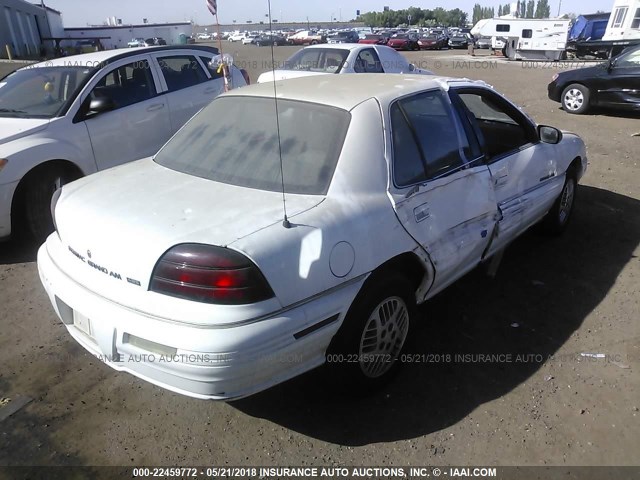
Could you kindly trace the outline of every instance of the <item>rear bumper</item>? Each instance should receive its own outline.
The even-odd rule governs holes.
[[[89,352],[115,370],[129,373],[166,389],[200,399],[229,400],[244,397],[268,388],[318,366],[324,363],[326,349],[342,322],[349,306],[360,288],[361,282],[349,284],[297,307],[280,311],[258,322],[226,327],[210,327],[173,323],[115,303],[77,283],[58,268],[47,247],[51,238],[38,251],[38,267],[41,280],[56,312],[72,337]]]

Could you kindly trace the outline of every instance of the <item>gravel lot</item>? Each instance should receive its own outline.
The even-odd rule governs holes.
[[[476,270],[420,310],[422,322],[413,332],[409,352],[434,355],[430,361],[406,365],[395,382],[384,391],[368,398],[346,398],[336,393],[322,369],[242,401],[218,403],[195,400],[171,393],[100,364],[71,339],[55,316],[39,282],[34,261],[37,246],[0,243],[0,397],[14,399],[21,394],[34,400],[0,423],[0,465],[316,465],[320,466],[391,465],[637,465],[640,440],[640,263],[639,259],[640,225],[640,117],[604,112],[586,116],[570,116],[546,97],[546,86],[555,70],[569,65],[510,63],[488,57],[472,61],[464,52],[407,53],[411,60],[440,74],[486,80],[527,110],[536,121],[579,133],[588,145],[590,168],[579,189],[578,208],[566,236],[552,240],[531,231],[509,248],[494,281]],[[271,49],[224,45],[255,80],[271,61]],[[510,355],[511,361],[489,362],[455,354]],[[276,62],[291,56],[294,47],[276,48]],[[580,353],[605,353],[605,358],[582,357]],[[15,67],[0,63],[0,76]]]

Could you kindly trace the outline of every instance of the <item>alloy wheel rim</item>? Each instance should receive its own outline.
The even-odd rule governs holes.
[[[560,204],[559,215],[559,219],[562,224],[566,223],[570,215],[574,199],[575,187],[573,181],[569,180],[565,186],[563,190],[561,199]]]
[[[359,353],[359,364],[362,371],[368,378],[379,378],[389,371],[398,357],[406,340],[409,328],[409,312],[405,302],[402,298],[395,296],[383,300],[371,313],[366,323],[361,337]]]
[[[584,103],[584,96],[582,92],[577,89],[570,89],[565,95],[565,105],[572,111],[580,109]]]

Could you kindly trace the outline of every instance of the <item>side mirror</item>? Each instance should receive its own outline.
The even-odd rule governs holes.
[[[413,64],[409,64],[409,70],[410,72],[414,72],[416,70],[416,66]]]
[[[92,99],[89,105],[88,112],[89,115],[95,115],[107,112],[115,109],[116,106],[113,100],[109,97],[98,97],[93,99]]]
[[[614,59],[609,59],[607,66],[607,71],[610,72],[614,69],[616,64],[616,60]]]
[[[540,140],[544,143],[551,144],[557,144],[561,142],[563,137],[562,132],[558,129],[554,127],[542,125],[538,127],[538,132]]]

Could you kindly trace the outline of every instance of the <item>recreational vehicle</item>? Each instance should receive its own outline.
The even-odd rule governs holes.
[[[560,60],[564,56],[570,24],[570,19],[532,19],[510,18],[494,18],[479,21],[472,30],[473,36],[488,36],[505,39],[506,43],[504,50],[505,56],[513,60]]]

